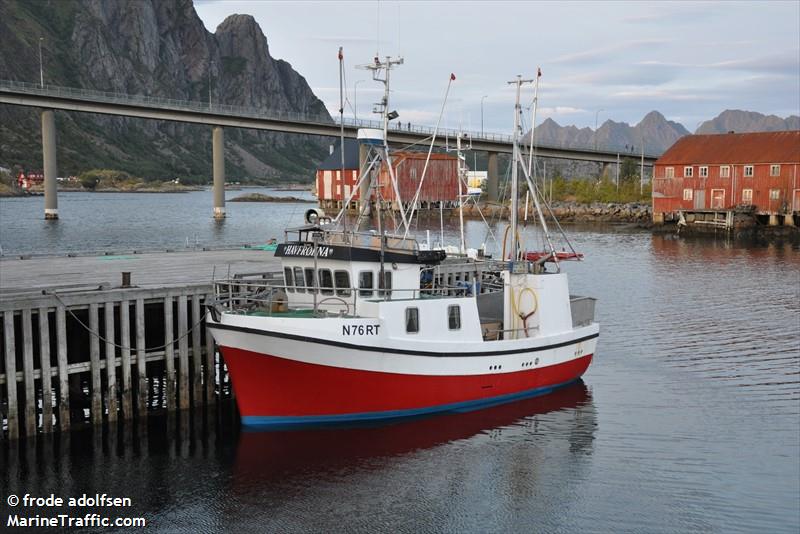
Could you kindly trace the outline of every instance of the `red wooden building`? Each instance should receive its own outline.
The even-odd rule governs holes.
[[[17,178],[17,182],[19,187],[24,190],[29,190],[35,187],[41,187],[44,181],[44,174],[41,172],[28,172],[27,175],[24,171],[20,171]]]
[[[673,218],[678,211],[728,210],[751,205],[759,215],[790,215],[800,212],[800,131],[782,131],[738,134],[692,135],[681,138],[657,160],[654,166],[653,191],[653,218],[656,223]]]
[[[355,189],[359,178],[359,143],[355,140],[345,139],[345,169],[343,175],[341,156],[338,147],[321,163],[316,175],[316,191],[320,206],[324,209],[340,209],[343,203]],[[463,186],[459,187],[457,158],[451,154],[432,153],[418,200],[420,208],[438,207],[439,202],[445,202],[446,207],[453,207],[457,204],[459,191],[463,191]],[[393,169],[397,180],[401,199],[406,207],[413,200],[422,178],[427,156],[427,152],[398,152],[392,154]],[[378,180],[382,198],[397,207],[395,201],[396,197],[386,165],[381,168]],[[352,201],[353,205],[360,199],[359,192],[355,191]]]
[[[342,163],[340,147],[338,147],[321,163],[316,176],[316,191],[320,206],[324,209],[340,208],[342,203],[349,197],[358,182],[359,172],[359,145],[357,140],[351,139],[344,139],[345,156],[344,175],[342,171]],[[354,203],[359,200],[359,193],[357,190],[353,198]]]
[[[419,208],[425,209],[438,206],[440,202],[444,202],[446,207],[456,207],[460,193],[465,194],[466,192],[458,177],[458,161],[456,156],[443,153],[431,153],[426,171],[424,166],[428,157],[427,152],[401,152],[392,154],[392,163],[397,181],[400,197],[406,207],[413,201],[425,171],[425,178],[418,199]],[[381,169],[379,181],[383,198],[394,203],[396,199],[395,193],[388,170],[385,165]]]

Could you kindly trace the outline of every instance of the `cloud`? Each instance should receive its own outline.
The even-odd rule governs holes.
[[[568,80],[573,83],[610,86],[621,85],[646,85],[657,86],[673,81],[678,78],[678,69],[671,66],[660,66],[660,68],[654,68],[650,65],[644,64],[634,64],[630,66],[611,67],[570,76]]]
[[[790,52],[785,52],[752,58],[740,58],[708,64],[706,67],[725,70],[737,70],[757,72],[788,73],[796,75],[800,72],[800,48]]]
[[[645,88],[639,89],[630,89],[611,93],[611,98],[646,100],[653,99],[669,101],[707,101],[714,99],[703,94],[686,92],[679,88],[672,90]]]
[[[572,64],[572,65],[589,63],[601,59],[607,58],[611,55],[624,51],[628,52],[632,50],[641,49],[649,49],[658,47],[672,41],[665,39],[641,39],[627,41],[603,47],[593,47],[590,49],[560,56],[550,62],[554,64]]]
[[[697,69],[731,70],[770,73],[780,73],[795,76],[800,72],[800,49],[756,57],[742,58],[704,63],[667,62],[658,60],[646,60],[637,62],[636,64],[649,67]]]
[[[540,107],[537,112],[546,116],[567,115],[578,114],[587,112],[587,110],[568,106],[558,106],[554,107]]]
[[[719,6],[715,6],[713,2],[694,2],[691,6],[673,10],[666,10],[662,7],[667,3],[662,3],[659,7],[657,12],[649,12],[644,14],[628,15],[621,18],[622,22],[629,24],[651,24],[668,25],[673,26],[679,23],[693,23],[705,21],[710,19],[715,15],[714,10]]]

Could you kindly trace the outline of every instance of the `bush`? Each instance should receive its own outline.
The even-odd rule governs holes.
[[[613,179],[604,177],[598,180],[593,178],[567,180],[562,177],[557,177],[553,180],[552,189],[554,201],[572,201],[589,204],[594,202],[611,203],[623,203],[649,201],[651,196],[651,187],[649,183],[645,185],[641,193],[637,175],[626,180],[621,179],[618,186]]]
[[[80,174],[78,178],[83,188],[90,190],[95,190],[98,186],[103,187],[119,187],[124,185],[128,185],[132,187],[141,182],[141,179],[136,178],[123,171],[107,169],[93,169]]]

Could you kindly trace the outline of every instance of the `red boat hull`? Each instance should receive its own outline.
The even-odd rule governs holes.
[[[587,355],[556,365],[508,373],[454,376],[400,374],[348,369],[307,363],[230,347],[220,347],[230,373],[243,423],[250,426],[283,426],[349,422],[417,416],[429,413],[468,410],[545,393],[578,379],[588,368],[593,355]]]

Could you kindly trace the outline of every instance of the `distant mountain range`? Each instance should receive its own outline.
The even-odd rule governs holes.
[[[684,126],[676,122],[667,120],[659,111],[651,111],[638,124],[631,126],[626,123],[607,120],[595,131],[588,127],[580,129],[574,126],[561,126],[553,120],[548,118],[536,128],[535,138],[539,144],[577,148],[596,148],[602,150],[617,150],[621,152],[640,154],[643,141],[645,154],[658,155],[662,153],[681,137],[691,134]],[[783,119],[774,115],[767,116],[759,113],[737,110],[726,110],[715,118],[705,122],[696,130],[695,134],[705,134],[726,133],[732,131],[739,133],[765,131],[800,130],[800,117],[793,116]]]
[[[769,131],[800,130],[800,116],[790,116],[784,119],[774,115],[766,116],[760,113],[737,110],[726,110],[714,119],[702,123],[694,133],[699,134],[708,134],[727,133],[731,131],[739,133]]]

